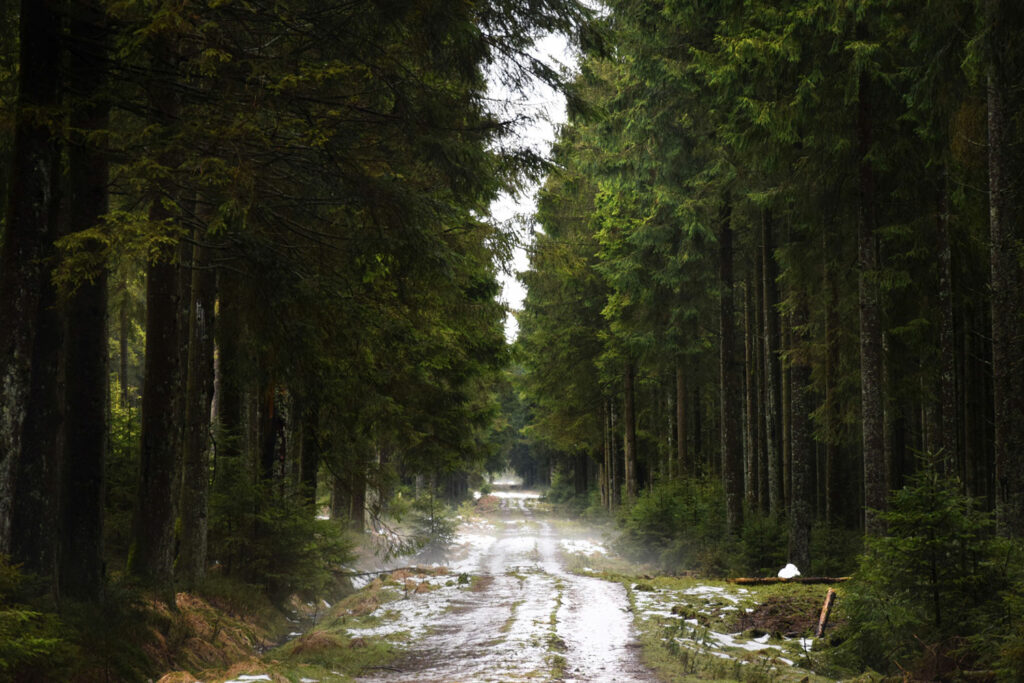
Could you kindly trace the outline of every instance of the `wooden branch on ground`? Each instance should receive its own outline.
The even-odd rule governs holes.
[[[835,601],[836,593],[835,589],[829,588],[826,594],[825,600],[821,611],[815,635],[816,638],[821,638],[823,635],[828,622],[829,617]]]
[[[447,575],[448,569],[441,567],[427,567],[409,566],[380,570],[361,572],[335,571],[334,574],[340,577],[353,577],[372,576],[388,574],[401,571],[405,571],[415,574],[421,574],[433,576]]]
[[[810,577],[798,576],[793,578],[769,577],[758,577],[734,578],[729,580],[730,583],[742,585],[764,585],[782,583],[821,584],[828,584],[841,582],[849,580],[850,577]]]

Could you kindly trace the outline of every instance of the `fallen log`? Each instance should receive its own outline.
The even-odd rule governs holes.
[[[827,591],[824,603],[820,615],[817,628],[815,634],[815,638],[821,638],[823,635],[828,622],[829,617],[836,598],[836,591],[830,587]]]
[[[841,582],[849,580],[850,577],[811,577],[797,576],[792,578],[770,577],[745,577],[729,579],[729,582],[740,585],[764,585],[782,583],[821,584],[828,584]]]

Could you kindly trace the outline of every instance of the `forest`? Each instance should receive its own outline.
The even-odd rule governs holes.
[[[871,672],[919,680],[1017,680],[1024,667],[1024,140],[1024,8],[1013,0],[361,0],[23,0],[0,6],[0,249],[0,680],[147,680],[159,667],[143,637],[146,611],[183,593],[280,606],[296,595],[335,595],[352,589],[342,575],[373,537],[389,559],[450,538],[456,508],[508,468],[565,514],[613,527],[617,551],[666,575],[769,577],[790,561],[808,576],[850,576],[839,627],[817,672],[835,679]],[[564,95],[569,113],[549,155],[519,135],[531,115],[494,97],[493,83],[514,94],[544,83]],[[529,255],[516,339],[507,340],[500,277],[521,248]],[[538,185],[536,213],[505,223],[490,216],[498,196],[527,194]],[[537,53],[535,41],[565,35],[579,63],[563,70]]]

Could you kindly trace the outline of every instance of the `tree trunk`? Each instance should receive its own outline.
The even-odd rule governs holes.
[[[990,233],[992,357],[994,420],[994,450],[997,526],[1001,534],[1018,537],[1024,534],[1024,405],[1022,373],[1024,366],[1024,341],[1020,319],[1023,310],[1021,292],[1022,286],[1019,239],[1015,226],[1020,217],[1016,180],[1019,170],[1011,161],[1011,146],[1017,136],[1007,127],[1012,125],[1012,110],[1008,111],[1004,98],[1010,91],[1010,79],[1003,72],[1000,55],[1007,50],[1006,45],[994,35],[990,49],[991,54],[987,77],[988,126],[989,222]],[[986,4],[987,24],[994,34],[999,35],[1003,9],[1002,0],[989,0]]]
[[[187,382],[185,413],[185,435],[181,497],[181,549],[178,564],[181,577],[187,587],[195,586],[204,579],[207,560],[207,544],[210,468],[209,439],[213,385],[215,275],[210,266],[208,255],[198,236],[192,254],[192,261],[188,331]]]
[[[878,281],[878,261],[875,231],[877,226],[875,177],[869,157],[872,144],[872,120],[870,88],[867,74],[860,77],[860,92],[857,114],[857,141],[859,158],[859,200],[858,241],[860,332],[861,402],[862,441],[864,474],[864,508],[865,530],[869,535],[883,535],[885,530],[884,522],[877,513],[886,509],[887,485],[884,439],[882,309]]]
[[[750,509],[756,509],[758,488],[757,473],[757,425],[760,421],[756,399],[755,349],[756,343],[752,311],[753,287],[753,277],[748,277],[744,291],[744,384],[745,392],[744,449],[744,481],[745,497]]]
[[[824,256],[823,279],[823,286],[826,293],[825,314],[825,360],[824,387],[825,393],[823,410],[825,426],[824,516],[827,525],[831,526],[837,523],[839,512],[841,508],[840,495],[842,485],[839,479],[838,447],[840,418],[835,394],[838,381],[839,353],[837,338],[839,327],[837,283],[833,267],[832,250],[829,239],[831,223],[823,230],[823,252]]]
[[[300,479],[303,497],[309,506],[314,506],[316,502],[317,476],[320,463],[320,457],[321,445],[319,429],[319,406],[314,403],[305,409],[302,421],[302,433],[300,471]]]
[[[174,552],[174,528],[179,481],[183,415],[182,384],[185,377],[181,351],[184,336],[179,328],[181,300],[180,267],[174,261],[177,248],[164,245],[147,269],[145,374],[142,401],[140,479],[133,533],[133,549],[130,573],[163,588],[171,587]],[[153,82],[150,89],[150,102],[161,124],[170,128],[177,119],[180,108],[177,95],[167,82]],[[173,73],[176,69],[174,51],[164,37],[153,44],[152,51],[154,69]],[[176,217],[164,203],[174,194],[166,188],[155,188],[149,217],[156,224]],[[173,166],[173,160],[168,157],[163,160],[165,164]]]
[[[51,128],[59,105],[61,72],[60,43],[61,22],[56,3],[37,0],[22,0],[19,19],[19,63],[18,90],[14,126],[12,169],[7,198],[7,212],[0,266],[0,383],[0,554],[11,553],[12,516],[15,497],[23,495],[16,490],[17,463],[22,452],[26,416],[29,408],[38,310],[43,287],[50,279],[49,269],[44,265],[57,232],[57,192],[60,175],[59,135]],[[21,490],[32,494],[28,482]]]
[[[627,503],[631,504],[635,501],[637,494],[636,455],[636,428],[635,405],[635,390],[634,386],[635,370],[633,363],[629,361],[626,366],[624,376],[624,409],[623,413],[624,443],[624,464],[625,494]]]
[[[734,304],[733,265],[733,231],[731,225],[731,206],[727,198],[720,209],[719,250],[720,320],[720,344],[721,426],[722,469],[726,499],[727,523],[730,531],[738,534],[741,530],[743,514],[743,458],[740,428],[741,405],[739,381],[734,352],[736,332]]]
[[[790,512],[789,561],[806,570],[810,565],[810,531],[812,521],[815,489],[813,471],[814,447],[811,436],[811,401],[809,396],[811,373],[807,346],[806,333],[800,332],[807,324],[808,316],[806,304],[801,301],[794,310],[792,323],[795,333],[794,354],[790,372],[791,380],[792,490]]]
[[[765,446],[767,462],[769,514],[774,517],[779,517],[784,513],[781,444],[780,409],[781,370],[778,353],[779,345],[779,334],[777,271],[775,259],[771,212],[765,209],[762,218],[762,284],[763,296],[765,401],[764,413],[765,425]]]
[[[103,540],[104,466],[107,446],[108,352],[107,315],[107,270],[105,264],[93,279],[79,284],[68,305],[68,336],[66,348],[66,439],[62,472],[62,509],[60,563],[60,587],[62,596],[84,599],[98,599],[104,583]],[[109,103],[101,99],[107,73],[108,33],[104,12],[98,2],[76,2],[71,17],[70,36],[75,56],[71,61],[71,83],[79,90],[72,112],[71,129],[79,131],[103,131],[109,126]],[[69,209],[70,231],[76,232],[95,227],[108,211],[108,186],[109,167],[106,151],[83,139],[77,139],[69,149]],[[94,253],[102,252],[102,244],[88,246]]]
[[[616,439],[617,429],[617,416],[614,398],[609,398],[610,412],[609,416],[610,426],[609,436],[611,456],[611,488],[612,508],[618,508],[621,504],[621,496],[622,486],[620,465],[621,461],[618,454],[618,448]]]
[[[683,361],[678,357],[675,364],[676,396],[676,438],[678,470],[681,477],[686,477],[692,475],[692,464],[688,456],[687,443],[687,420],[686,407],[687,395]]]

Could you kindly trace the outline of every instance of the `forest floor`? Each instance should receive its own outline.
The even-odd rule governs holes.
[[[462,517],[456,538],[443,563],[397,570],[371,578],[343,601],[325,607],[314,626],[292,631],[289,641],[258,656],[242,657],[230,667],[200,672],[203,682],[287,681],[301,683],[353,680],[378,683],[448,681],[581,681],[736,680],[815,681],[810,633],[815,625],[826,588],[812,585],[741,586],[691,577],[659,577],[610,553],[603,530],[556,517],[534,493],[506,491],[477,500],[474,514]],[[189,683],[197,679],[180,671],[161,679],[162,683]]]

